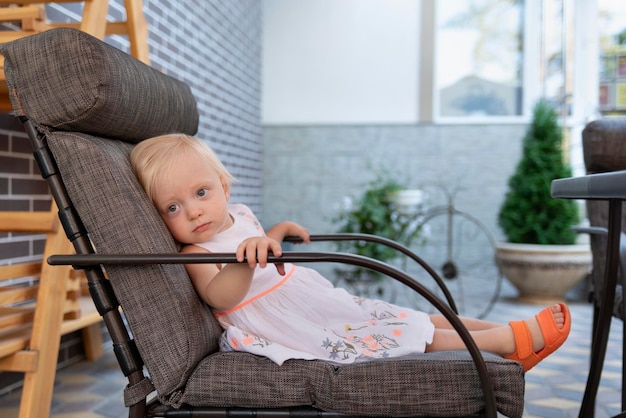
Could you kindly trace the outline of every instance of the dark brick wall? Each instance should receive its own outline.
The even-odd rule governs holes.
[[[50,198],[47,185],[41,178],[32,157],[32,151],[23,129],[17,120],[13,116],[6,114],[0,114],[0,211],[46,211],[50,209]],[[0,233],[0,263],[5,264],[22,261],[40,259],[45,241],[43,236],[20,233]]]

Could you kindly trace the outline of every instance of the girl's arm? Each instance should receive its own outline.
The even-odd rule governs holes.
[[[186,264],[185,267],[192,281],[194,287],[202,300],[210,306],[219,310],[227,310],[233,308],[242,301],[249,290],[253,275],[254,269],[247,264],[240,264],[234,263],[225,265],[221,269],[215,264],[201,263],[203,264]],[[206,253],[206,249],[193,245],[186,245],[181,251],[181,253]]]
[[[227,264],[221,268],[215,264],[202,263],[184,265],[197,292],[205,303],[218,310],[229,310],[238,305],[244,298],[249,290],[256,264],[263,268],[267,266],[268,255],[272,254],[279,257],[282,253],[280,243],[272,238],[263,236],[248,238],[239,245],[236,251],[236,256],[239,263]],[[208,251],[195,245],[187,245],[180,252],[185,253],[205,253]],[[276,264],[276,268],[281,275],[285,274],[283,264]],[[248,263],[241,263],[246,259]]]
[[[302,239],[306,243],[310,243],[310,236],[308,230],[295,222],[286,221],[277,224],[268,230],[266,233],[267,236],[274,239],[279,242],[282,242],[286,236],[296,236]]]

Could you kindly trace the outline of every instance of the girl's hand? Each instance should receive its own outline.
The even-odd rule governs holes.
[[[285,221],[275,225],[267,231],[266,235],[274,239],[279,242],[283,241],[285,237],[290,236],[294,236],[298,237],[302,239],[304,243],[310,243],[310,235],[308,230],[302,226],[294,222],[289,221]]]
[[[238,247],[236,251],[236,257],[239,262],[243,262],[245,258],[250,268],[254,268],[258,265],[262,268],[267,267],[267,258],[271,254],[279,258],[282,254],[282,249],[280,243],[274,239],[269,237],[252,237],[244,240]],[[279,274],[285,275],[284,263],[276,263],[275,265]]]
[[[293,222],[289,222],[289,230],[287,235],[292,236],[296,236],[302,239],[304,244],[305,243],[310,243],[310,235],[308,229],[307,229],[302,226],[298,224]]]

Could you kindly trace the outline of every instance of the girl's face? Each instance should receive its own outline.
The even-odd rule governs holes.
[[[199,157],[190,154],[183,157],[177,166],[168,173],[162,173],[159,188],[154,198],[154,203],[166,225],[176,240],[183,244],[191,244],[205,241],[233,225],[227,209],[230,190],[228,183],[222,180],[216,171]]]

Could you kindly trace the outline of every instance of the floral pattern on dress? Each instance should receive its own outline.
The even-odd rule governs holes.
[[[402,327],[409,324],[401,319],[408,317],[405,312],[394,313],[391,309],[387,309],[385,305],[390,306],[385,302],[381,301],[376,305],[381,305],[381,310],[376,310],[371,313],[372,319],[366,322],[357,324],[345,324],[345,335],[340,335],[335,331],[332,332],[339,338],[335,340],[328,338],[322,341],[322,347],[329,351],[329,360],[346,360],[352,357],[360,359],[363,358],[384,358],[389,357],[389,350],[401,347],[397,340],[402,334]],[[381,326],[385,326],[393,327],[390,331],[389,335],[378,332],[364,335],[359,331],[373,328],[379,331]],[[355,302],[360,304],[363,300],[355,296]]]
[[[244,332],[242,332],[242,336],[239,338],[232,336],[229,338],[226,333],[222,333],[220,341],[220,347],[222,351],[241,351],[243,347],[255,347],[264,348],[269,346],[273,344],[272,342],[266,339]]]

